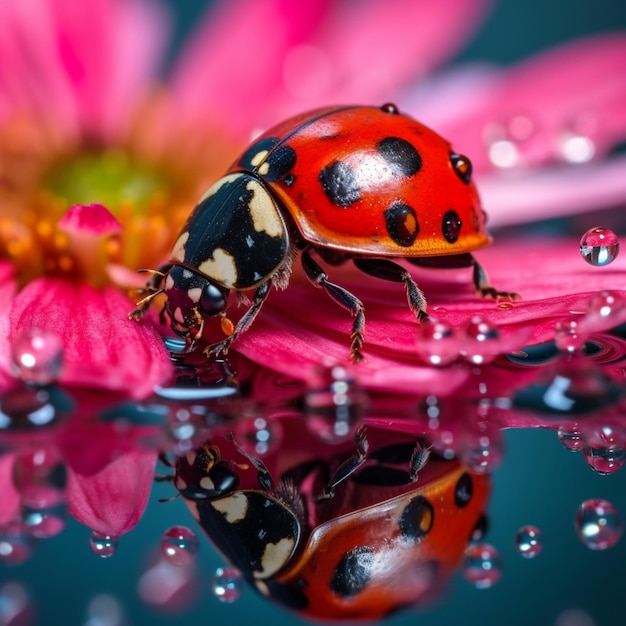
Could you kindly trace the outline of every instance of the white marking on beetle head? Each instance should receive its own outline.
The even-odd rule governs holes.
[[[193,466],[197,457],[197,452],[193,450],[192,451],[188,451],[185,456],[187,463],[191,466]]]
[[[174,281],[170,274],[168,274],[165,283],[165,290],[171,290],[174,286]]]
[[[200,288],[191,288],[193,289],[189,289],[187,293],[190,300],[195,303],[197,304],[199,301],[201,297],[202,293],[202,289]]]
[[[199,485],[200,487],[205,490],[210,491],[215,489],[215,485],[213,481],[210,477],[206,476],[205,476],[200,480]]]
[[[248,509],[248,498],[246,494],[241,492],[236,492],[228,496],[211,501],[211,506],[217,511],[223,514],[228,522],[232,524],[241,521],[246,517]]]
[[[181,262],[185,259],[185,249],[189,236],[189,232],[183,232],[179,237],[173,247],[170,257],[171,260]]]
[[[281,569],[286,564],[294,549],[296,540],[292,537],[284,537],[276,543],[268,543],[265,548],[261,561],[262,570],[254,573],[255,578],[267,578],[271,576]]]
[[[174,312],[174,318],[178,323],[182,324],[186,323],[182,312],[180,307],[177,307]]]
[[[221,247],[214,250],[212,258],[203,262],[198,266],[198,270],[206,276],[212,279],[219,284],[227,288],[231,288],[237,281],[238,276],[235,258]]]
[[[264,232],[273,237],[282,237],[285,233],[282,219],[272,197],[266,188],[254,180],[250,180],[246,187],[253,194],[248,206],[252,222],[254,227],[257,232]]]
[[[214,195],[225,185],[232,182],[242,175],[238,173],[225,175],[217,181],[207,189],[198,202],[199,205],[210,197]]]

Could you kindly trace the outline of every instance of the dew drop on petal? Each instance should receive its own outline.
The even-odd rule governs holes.
[[[559,440],[564,447],[569,450],[575,452],[579,452],[583,450],[585,445],[585,440],[580,430],[577,426],[568,427],[562,426],[558,428],[557,435]]]
[[[584,343],[584,339],[580,334],[578,322],[575,320],[561,320],[556,323],[555,328],[554,340],[557,347],[564,352],[573,353],[581,349]]]
[[[463,576],[478,589],[485,589],[490,587],[498,582],[502,574],[502,563],[500,555],[496,548],[487,543],[471,543],[466,550],[463,563]]]
[[[97,532],[98,531],[92,531],[90,538],[90,546],[93,553],[103,558],[109,558],[115,554],[118,544],[118,538]]]
[[[609,425],[591,428],[585,431],[586,444],[583,448],[583,455],[590,468],[602,475],[606,475],[614,473],[622,467],[626,462],[626,435],[622,428],[615,428]]]
[[[216,570],[212,580],[212,592],[215,597],[222,602],[227,603],[232,603],[238,600],[242,593],[243,589],[243,583],[242,576],[238,569],[226,566],[228,567],[221,567]]]
[[[418,328],[416,339],[416,350],[419,357],[428,364],[441,367],[445,367],[453,362],[458,358],[460,349],[459,341],[453,327],[444,322],[432,318],[423,322]]]
[[[28,384],[42,386],[50,384],[58,379],[62,369],[64,348],[61,338],[53,332],[36,328],[30,328],[22,333],[13,341],[11,348],[13,367],[16,375],[24,382]]]
[[[479,316],[473,316],[465,325],[463,329],[464,334],[461,351],[462,355],[472,364],[478,365],[490,362],[499,354],[499,349],[498,345],[499,333],[497,328]]]
[[[587,231],[582,237],[580,241],[580,253],[584,260],[591,265],[596,266],[604,266],[609,264],[617,258],[619,251],[619,241],[617,236],[612,230],[602,227],[596,227]]]
[[[589,548],[595,550],[604,550],[615,546],[622,536],[623,530],[623,522],[620,514],[612,503],[602,499],[589,499],[582,503],[576,512],[575,521],[575,527],[580,540]]]
[[[533,525],[525,525],[518,530],[515,537],[515,546],[518,552],[525,558],[533,558],[539,555],[543,549],[543,538],[540,529]]]
[[[366,393],[361,386],[351,368],[338,364],[317,367],[309,382],[309,386],[305,396],[305,411],[308,428],[322,439],[331,442],[341,442],[352,438],[356,432],[368,403]]]
[[[161,551],[168,563],[177,566],[188,566],[196,557],[200,549],[200,544],[197,536],[192,530],[184,526],[173,526],[166,530],[162,536],[161,541]]]

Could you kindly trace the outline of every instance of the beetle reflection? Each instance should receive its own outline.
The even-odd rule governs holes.
[[[324,443],[306,430],[301,418],[287,417],[280,419],[283,432],[282,446],[261,459],[246,451],[237,441],[237,433],[216,437],[177,461],[174,483],[191,512],[223,557],[242,572],[248,583],[260,593],[308,617],[319,619],[378,619],[435,594],[460,563],[467,544],[482,526],[489,493],[489,477],[471,471],[457,460],[446,460],[427,452],[427,446],[412,435],[375,428],[358,431],[354,441],[337,444]]]

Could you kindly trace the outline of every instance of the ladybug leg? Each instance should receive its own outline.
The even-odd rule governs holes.
[[[364,307],[361,301],[345,289],[329,281],[327,275],[323,270],[313,259],[308,251],[302,252],[302,263],[306,276],[315,286],[323,288],[330,297],[338,304],[349,311],[354,318],[351,331],[351,346],[350,357],[353,361],[357,362],[363,359],[360,350],[363,344],[365,320]]]
[[[207,347],[204,352],[206,356],[217,356],[221,354],[226,354],[231,344],[237,337],[241,333],[248,329],[255,319],[270,291],[271,283],[268,281],[260,285],[254,293],[252,304],[236,325],[233,331],[225,340]]]
[[[424,447],[418,442],[417,442],[412,454],[409,465],[409,473],[411,482],[416,482],[418,479],[418,472],[422,470],[428,462],[431,452],[430,447]]]
[[[337,468],[331,477],[322,494],[315,499],[316,502],[321,502],[334,497],[337,486],[355,472],[366,460],[369,448],[369,443],[365,435],[365,428],[360,428],[355,437],[357,448],[353,454]]]
[[[426,300],[424,294],[415,282],[410,274],[406,269],[394,262],[386,259],[354,258],[353,262],[360,270],[372,276],[385,280],[404,283],[405,285],[409,306],[411,310],[416,316],[419,321],[423,321],[429,318],[426,312]]]
[[[226,438],[236,449],[241,455],[248,459],[258,472],[257,476],[260,486],[267,491],[274,491],[274,483],[270,473],[266,466],[260,459],[241,448],[234,438],[232,433],[227,433]]]
[[[487,273],[471,254],[471,264],[473,268],[473,283],[476,290],[482,297],[490,297],[497,300],[518,300],[522,298],[516,292],[510,292],[500,291],[491,286]]]

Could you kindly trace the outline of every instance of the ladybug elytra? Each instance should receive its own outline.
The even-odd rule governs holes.
[[[490,244],[469,158],[454,152],[448,141],[388,103],[380,107],[354,106],[324,108],[291,118],[262,134],[215,184],[208,189],[187,220],[174,245],[168,263],[153,273],[146,296],[129,316],[139,320],[157,292],[166,294],[165,306],[173,331],[185,339],[190,350],[202,336],[205,318],[220,316],[227,338],[207,349],[207,355],[225,352],[238,335],[251,325],[272,288],[286,288],[295,258],[299,255],[307,278],[353,315],[350,356],[355,362],[361,359],[365,320],[363,304],[355,295],[331,281],[319,261],[335,265],[351,259],[361,271],[378,278],[404,284],[410,308],[419,320],[427,319],[426,298],[407,269],[395,261],[401,259],[427,267],[473,267],[473,284],[481,296],[515,296],[495,290],[470,252]],[[229,293],[253,291],[250,306],[234,327],[225,314]]]
[[[345,449],[317,459],[307,458],[282,469],[276,483],[265,464],[241,449],[231,438],[189,453],[177,461],[174,482],[190,511],[220,554],[261,594],[307,617],[328,620],[376,620],[435,594],[458,566],[467,545],[482,528],[489,491],[489,477],[474,472],[458,461],[420,454],[424,448],[407,434],[388,436],[373,431],[372,441],[388,440],[371,450],[362,430],[356,437],[356,452],[344,459]],[[207,449],[218,452],[212,463],[206,464]],[[302,450],[316,450],[310,441]],[[222,482],[229,471],[233,479]],[[254,469],[252,480],[246,469]],[[276,458],[267,461],[280,465]],[[417,457],[425,460],[416,466]]]

